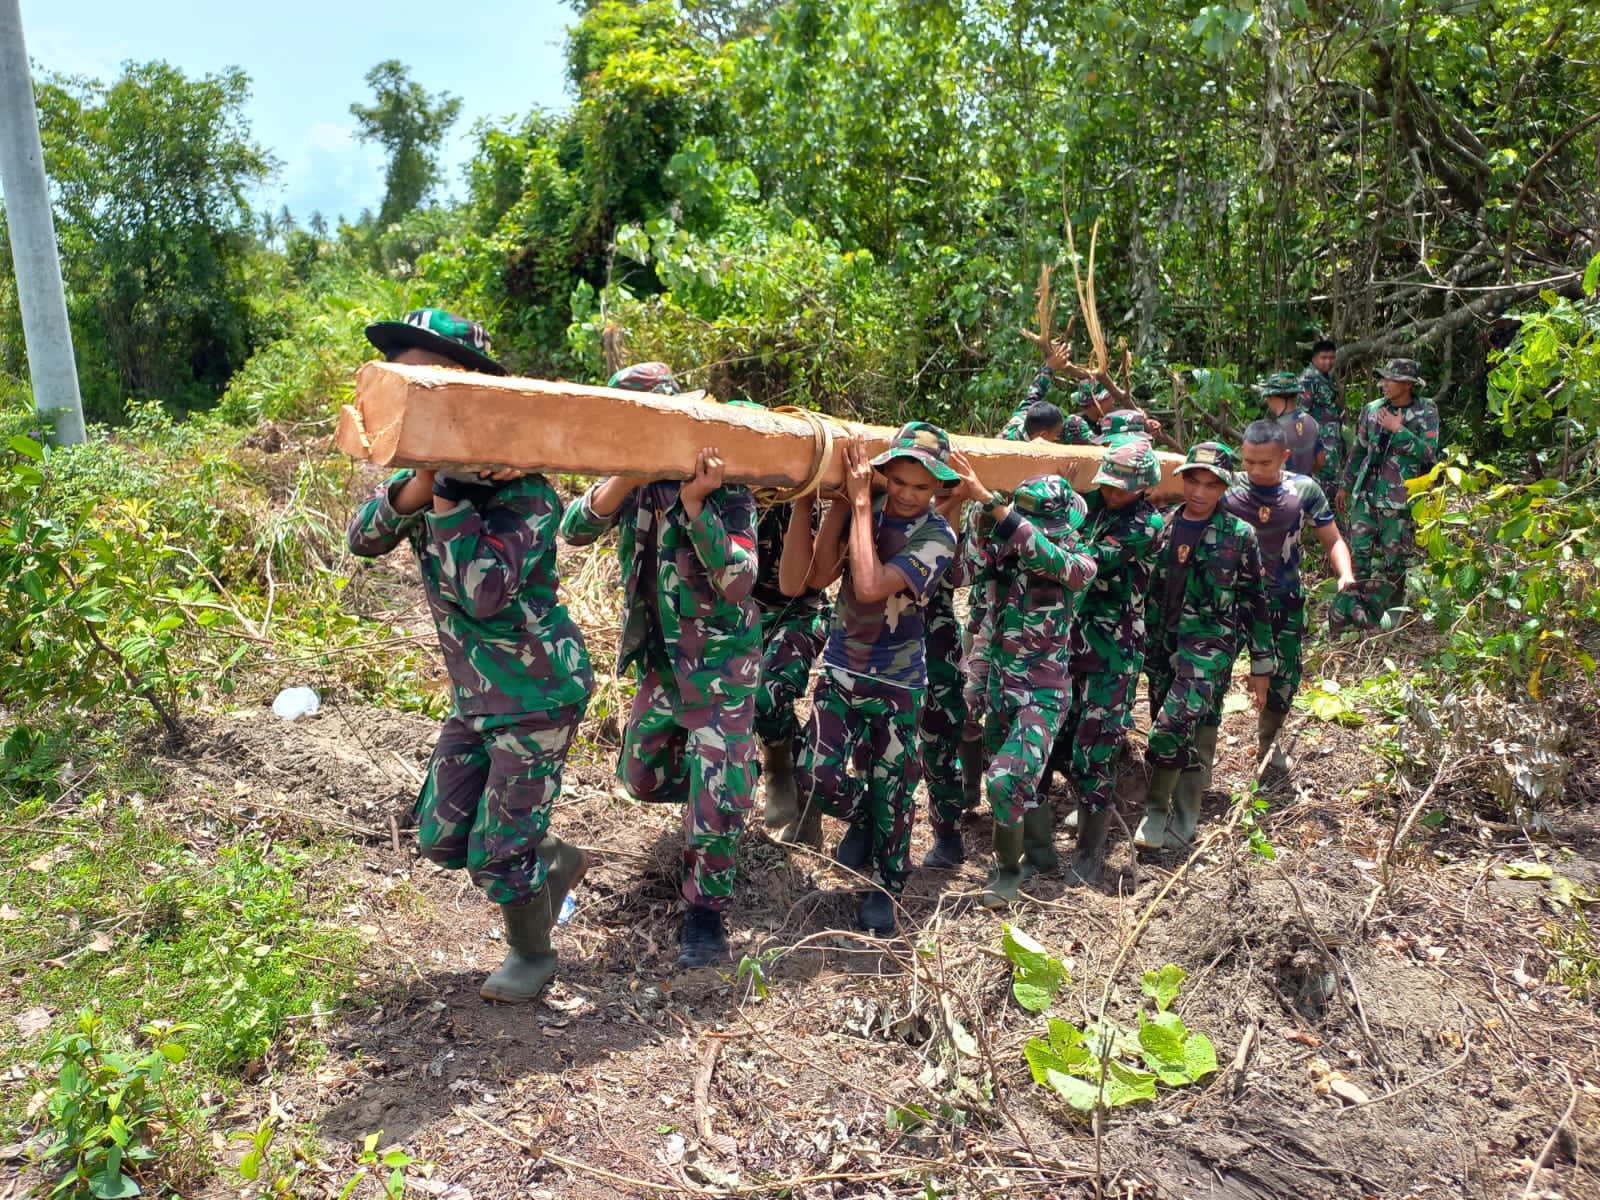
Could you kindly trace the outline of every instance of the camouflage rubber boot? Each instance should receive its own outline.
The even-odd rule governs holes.
[[[1136,847],[1149,850],[1159,850],[1167,847],[1166,828],[1174,788],[1178,781],[1179,772],[1176,768],[1160,767],[1154,769],[1147,788],[1144,816],[1134,831],[1133,840]]]
[[[1019,888],[1024,879],[1022,863],[1024,831],[1020,823],[1013,826],[995,825],[993,831],[993,847],[996,865],[991,869],[981,901],[984,907],[997,910],[1006,908],[1019,898]]]
[[[1197,728],[1195,736],[1195,750],[1201,774],[1200,789],[1202,793],[1212,790],[1214,770],[1220,727],[1215,725],[1205,725]]]
[[[1172,791],[1171,813],[1166,832],[1166,849],[1187,850],[1194,837],[1199,822],[1204,791],[1204,770],[1200,768],[1182,771]]]
[[[1077,813],[1079,830],[1076,850],[1066,876],[1067,886],[1096,886],[1099,882],[1104,860],[1104,848],[1111,814],[1109,809],[1096,810],[1087,805],[1079,804]]]
[[[502,905],[501,911],[504,922],[507,953],[499,968],[489,975],[479,990],[482,999],[502,1003],[526,1003],[532,1001],[554,976],[558,958],[551,946],[550,936],[556,910],[551,909],[547,887],[525,905]]]
[[[963,735],[958,748],[958,758],[962,777],[963,793],[963,807],[969,810],[977,808],[982,801],[982,784],[984,769],[983,741],[980,735]]]
[[[797,823],[798,814],[798,799],[794,771],[794,746],[786,739],[775,742],[762,742],[762,774],[765,792],[764,821],[770,836],[782,841],[786,832]]]
[[[1287,772],[1290,766],[1289,759],[1276,741],[1288,714],[1265,708],[1258,716],[1258,725],[1257,734],[1258,744],[1255,762],[1258,767],[1271,750],[1271,758],[1268,764],[1268,769],[1276,772]]]
[[[1025,810],[1022,822],[1024,849],[1024,877],[1055,870],[1060,863],[1055,844],[1055,824],[1053,808],[1047,803],[1041,803],[1035,807]]]

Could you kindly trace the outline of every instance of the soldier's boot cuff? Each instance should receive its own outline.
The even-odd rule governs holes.
[[[1201,770],[1192,770],[1181,773],[1172,795],[1172,814],[1167,831],[1167,849],[1186,850],[1193,839],[1200,820],[1203,791]]]
[[[1099,882],[1104,861],[1104,849],[1111,813],[1109,809],[1097,809],[1080,804],[1077,812],[1079,828],[1077,846],[1066,876],[1067,886],[1096,886]]]
[[[1147,788],[1144,815],[1134,832],[1133,839],[1135,846],[1142,849],[1157,850],[1165,848],[1167,819],[1174,788],[1178,780],[1179,772],[1177,768],[1167,767],[1155,767]]]
[[[1055,843],[1055,822],[1053,808],[1046,802],[1024,812],[1022,823],[1024,838],[1024,875],[1053,871],[1059,866],[1059,859]]]
[[[765,794],[764,820],[770,834],[781,838],[782,833],[798,819],[798,799],[794,768],[794,749],[792,741],[783,740],[776,742],[764,742],[762,748],[763,759],[762,772]]]
[[[1265,708],[1258,716],[1256,763],[1258,767],[1271,750],[1271,759],[1268,765],[1271,770],[1282,772],[1289,768],[1289,760],[1281,746],[1277,744],[1277,739],[1288,714]]]
[[[552,913],[559,914],[562,905],[567,896],[585,876],[589,863],[588,857],[582,849],[547,833],[540,843],[538,854],[547,869],[543,892]]]
[[[872,829],[866,818],[862,817],[850,825],[835,849],[834,858],[839,865],[851,870],[860,871],[866,867],[871,859],[872,841]]]
[[[500,967],[489,975],[479,990],[485,1000],[502,1003],[526,1003],[532,1001],[549,982],[556,970],[557,956],[551,948],[550,933],[554,919],[547,887],[525,905],[501,907],[508,951]]]
[[[987,909],[1003,909],[1019,899],[1019,889],[1024,880],[1022,868],[1023,844],[1023,829],[1020,823],[1012,826],[995,825],[993,829],[993,846],[996,862],[989,875],[981,902]]]
[[[1200,788],[1202,792],[1211,790],[1220,729],[1219,725],[1203,725],[1196,730],[1195,749],[1201,773]]]

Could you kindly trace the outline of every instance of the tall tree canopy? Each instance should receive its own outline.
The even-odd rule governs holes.
[[[359,140],[379,143],[388,154],[385,193],[378,217],[379,225],[392,225],[417,208],[429,194],[439,178],[437,152],[446,133],[458,118],[462,100],[447,93],[430,94],[410,78],[408,67],[393,59],[376,64],[364,78],[375,97],[372,105],[352,104],[349,111],[357,118]]]

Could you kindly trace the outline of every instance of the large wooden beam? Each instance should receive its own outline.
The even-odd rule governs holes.
[[[491,376],[440,368],[369,362],[359,369],[355,401],[341,411],[336,442],[347,454],[385,467],[402,466],[453,469],[515,468],[563,474],[691,477],[699,449],[714,444],[723,453],[729,481],[760,487],[790,488],[805,484],[819,469],[822,487],[843,484],[842,441],[860,431],[876,452],[887,445],[893,429],[726,404],[695,397],[665,396],[561,382]],[[1099,449],[956,435],[951,441],[967,453],[986,485],[1009,490],[1030,476],[1058,472],[1081,491],[1088,491],[1101,454]],[[1172,468],[1182,459],[1163,453],[1163,483],[1154,493],[1159,499],[1181,496]]]

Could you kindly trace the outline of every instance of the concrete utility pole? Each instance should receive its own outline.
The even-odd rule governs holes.
[[[85,440],[85,428],[70,329],[46,179],[31,74],[23,32],[19,0],[0,0],[0,174],[35,405],[39,414],[53,422],[56,444],[76,444]]]

